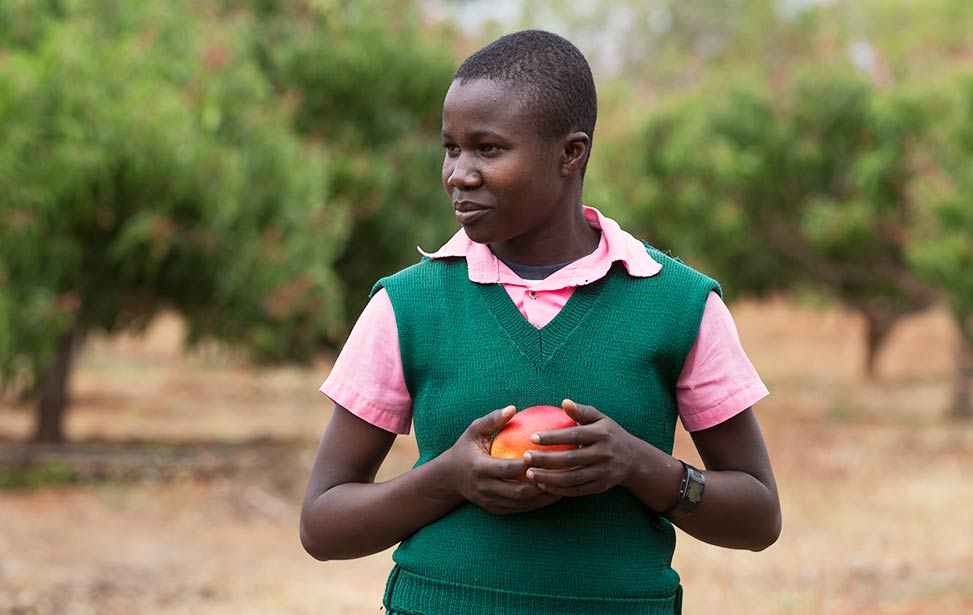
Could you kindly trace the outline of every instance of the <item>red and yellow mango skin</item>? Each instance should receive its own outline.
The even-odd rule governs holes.
[[[554,406],[542,405],[527,408],[514,415],[499,431],[494,438],[491,448],[491,455],[498,458],[513,459],[521,459],[524,453],[529,450],[569,450],[578,447],[571,444],[545,445],[534,444],[529,437],[535,433],[572,427],[578,424],[568,416],[562,408]]]

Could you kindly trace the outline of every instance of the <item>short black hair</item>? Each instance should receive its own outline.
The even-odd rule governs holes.
[[[592,141],[597,115],[597,98],[593,77],[587,60],[573,44],[559,35],[539,30],[525,30],[503,36],[469,56],[460,66],[453,77],[462,83],[469,80],[484,79],[508,83],[515,86],[535,120],[540,135],[548,139],[554,139],[576,131],[585,132]]]

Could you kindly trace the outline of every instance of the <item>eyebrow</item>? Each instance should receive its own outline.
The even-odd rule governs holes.
[[[505,140],[505,137],[492,131],[486,130],[479,130],[465,133],[466,138],[490,138],[500,140]],[[443,130],[440,137],[449,139],[453,138],[449,131]]]

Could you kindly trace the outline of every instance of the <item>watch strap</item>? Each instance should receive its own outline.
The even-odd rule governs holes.
[[[670,520],[674,520],[685,517],[693,513],[700,503],[705,485],[705,476],[701,471],[681,460],[684,467],[683,477],[680,488],[678,501],[674,507],[662,515]]]

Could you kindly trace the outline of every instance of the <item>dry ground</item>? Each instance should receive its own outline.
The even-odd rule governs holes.
[[[0,614],[342,614],[377,613],[390,557],[388,552],[350,562],[317,563],[303,553],[296,534],[299,503],[314,448],[329,416],[330,405],[316,390],[328,369],[326,360],[308,370],[253,371],[212,348],[186,356],[179,353],[179,321],[168,317],[157,321],[145,338],[94,339],[83,355],[72,388],[75,401],[67,424],[71,440],[105,447],[136,440],[151,445],[187,443],[232,452],[239,442],[239,465],[204,474],[186,468],[173,474],[147,468],[130,476],[71,485],[0,491]],[[896,332],[880,362],[878,382],[862,379],[861,322],[841,311],[813,311],[780,301],[733,307],[744,343],[774,394],[757,408],[778,476],[785,522],[779,543],[759,554],[716,549],[680,534],[675,565],[684,578],[687,614],[815,614],[819,613],[942,614],[973,612],[973,424],[943,421],[956,334],[942,311],[932,311],[907,320]],[[10,453],[29,430],[29,411],[8,401],[0,410],[0,451]],[[414,442],[400,437],[381,474],[388,477],[408,467],[414,459]],[[695,454],[685,433],[679,432],[676,453],[691,459]]]

